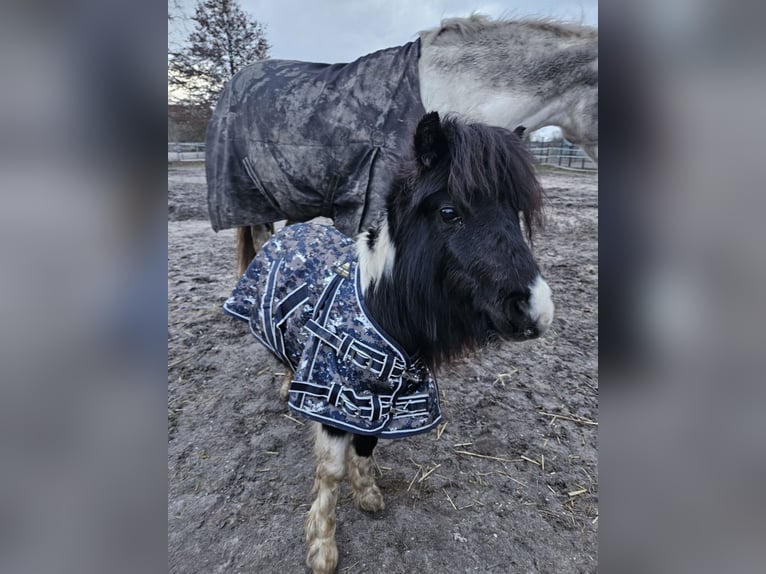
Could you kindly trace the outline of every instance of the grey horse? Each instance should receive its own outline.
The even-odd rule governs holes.
[[[225,87],[208,128],[206,146],[209,217],[214,230],[238,227],[238,262],[241,275],[261,245],[272,234],[274,221],[307,221],[319,216],[329,217],[342,233],[351,236],[375,223],[384,211],[383,198],[403,154],[401,145],[426,110],[512,130],[523,125],[528,133],[546,125],[559,126],[567,140],[580,145],[596,162],[598,154],[598,36],[596,28],[541,19],[496,20],[474,15],[442,21],[439,27],[421,32],[415,41],[369,54],[347,64],[325,64],[277,60],[260,61],[242,69]]]

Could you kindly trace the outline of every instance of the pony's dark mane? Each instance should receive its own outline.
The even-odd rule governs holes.
[[[476,314],[466,293],[464,297],[442,279],[451,273],[449,264],[429,238],[424,220],[423,207],[431,196],[446,192],[457,207],[471,212],[472,205],[489,202],[508,203],[524,222],[530,244],[535,229],[542,224],[542,189],[536,177],[533,158],[517,134],[505,129],[481,124],[463,123],[452,116],[441,121],[447,149],[444,158],[425,168],[421,158],[412,158],[404,163],[387,197],[387,235],[383,240],[390,241],[396,254],[391,271],[376,278],[369,287],[366,296],[369,308],[378,322],[409,352],[417,351],[431,368],[437,369],[440,365],[462,356],[487,342],[487,334],[493,332],[484,317]],[[366,237],[367,246],[372,250],[381,239],[380,228],[368,230]],[[518,224],[508,221],[509,228]]]

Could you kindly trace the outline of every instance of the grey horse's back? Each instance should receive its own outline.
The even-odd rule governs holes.
[[[401,159],[403,145],[407,145],[409,133],[424,112],[420,99],[417,70],[419,41],[380,51],[346,64],[324,64],[279,60],[257,62],[240,70],[225,87],[209,124],[206,140],[206,164],[209,216],[214,230],[266,223],[281,220],[305,221],[318,216],[330,217],[344,234],[353,235],[383,212],[383,195],[392,181],[394,167]]]

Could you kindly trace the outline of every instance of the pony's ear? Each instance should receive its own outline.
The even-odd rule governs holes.
[[[437,112],[429,112],[419,122],[415,132],[414,143],[415,151],[418,163],[428,169],[435,165],[440,158],[448,154],[448,144],[446,136],[443,130],[439,116]]]
[[[524,133],[526,129],[524,125],[519,125],[512,131],[521,139],[523,139]]]

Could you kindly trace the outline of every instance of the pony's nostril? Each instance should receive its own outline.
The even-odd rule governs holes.
[[[529,300],[528,295],[520,292],[515,292],[506,297],[506,307],[510,315],[518,318],[527,316],[529,309]]]
[[[522,303],[526,303],[529,297],[529,293],[524,291],[514,291],[510,293],[506,298],[510,301]]]

